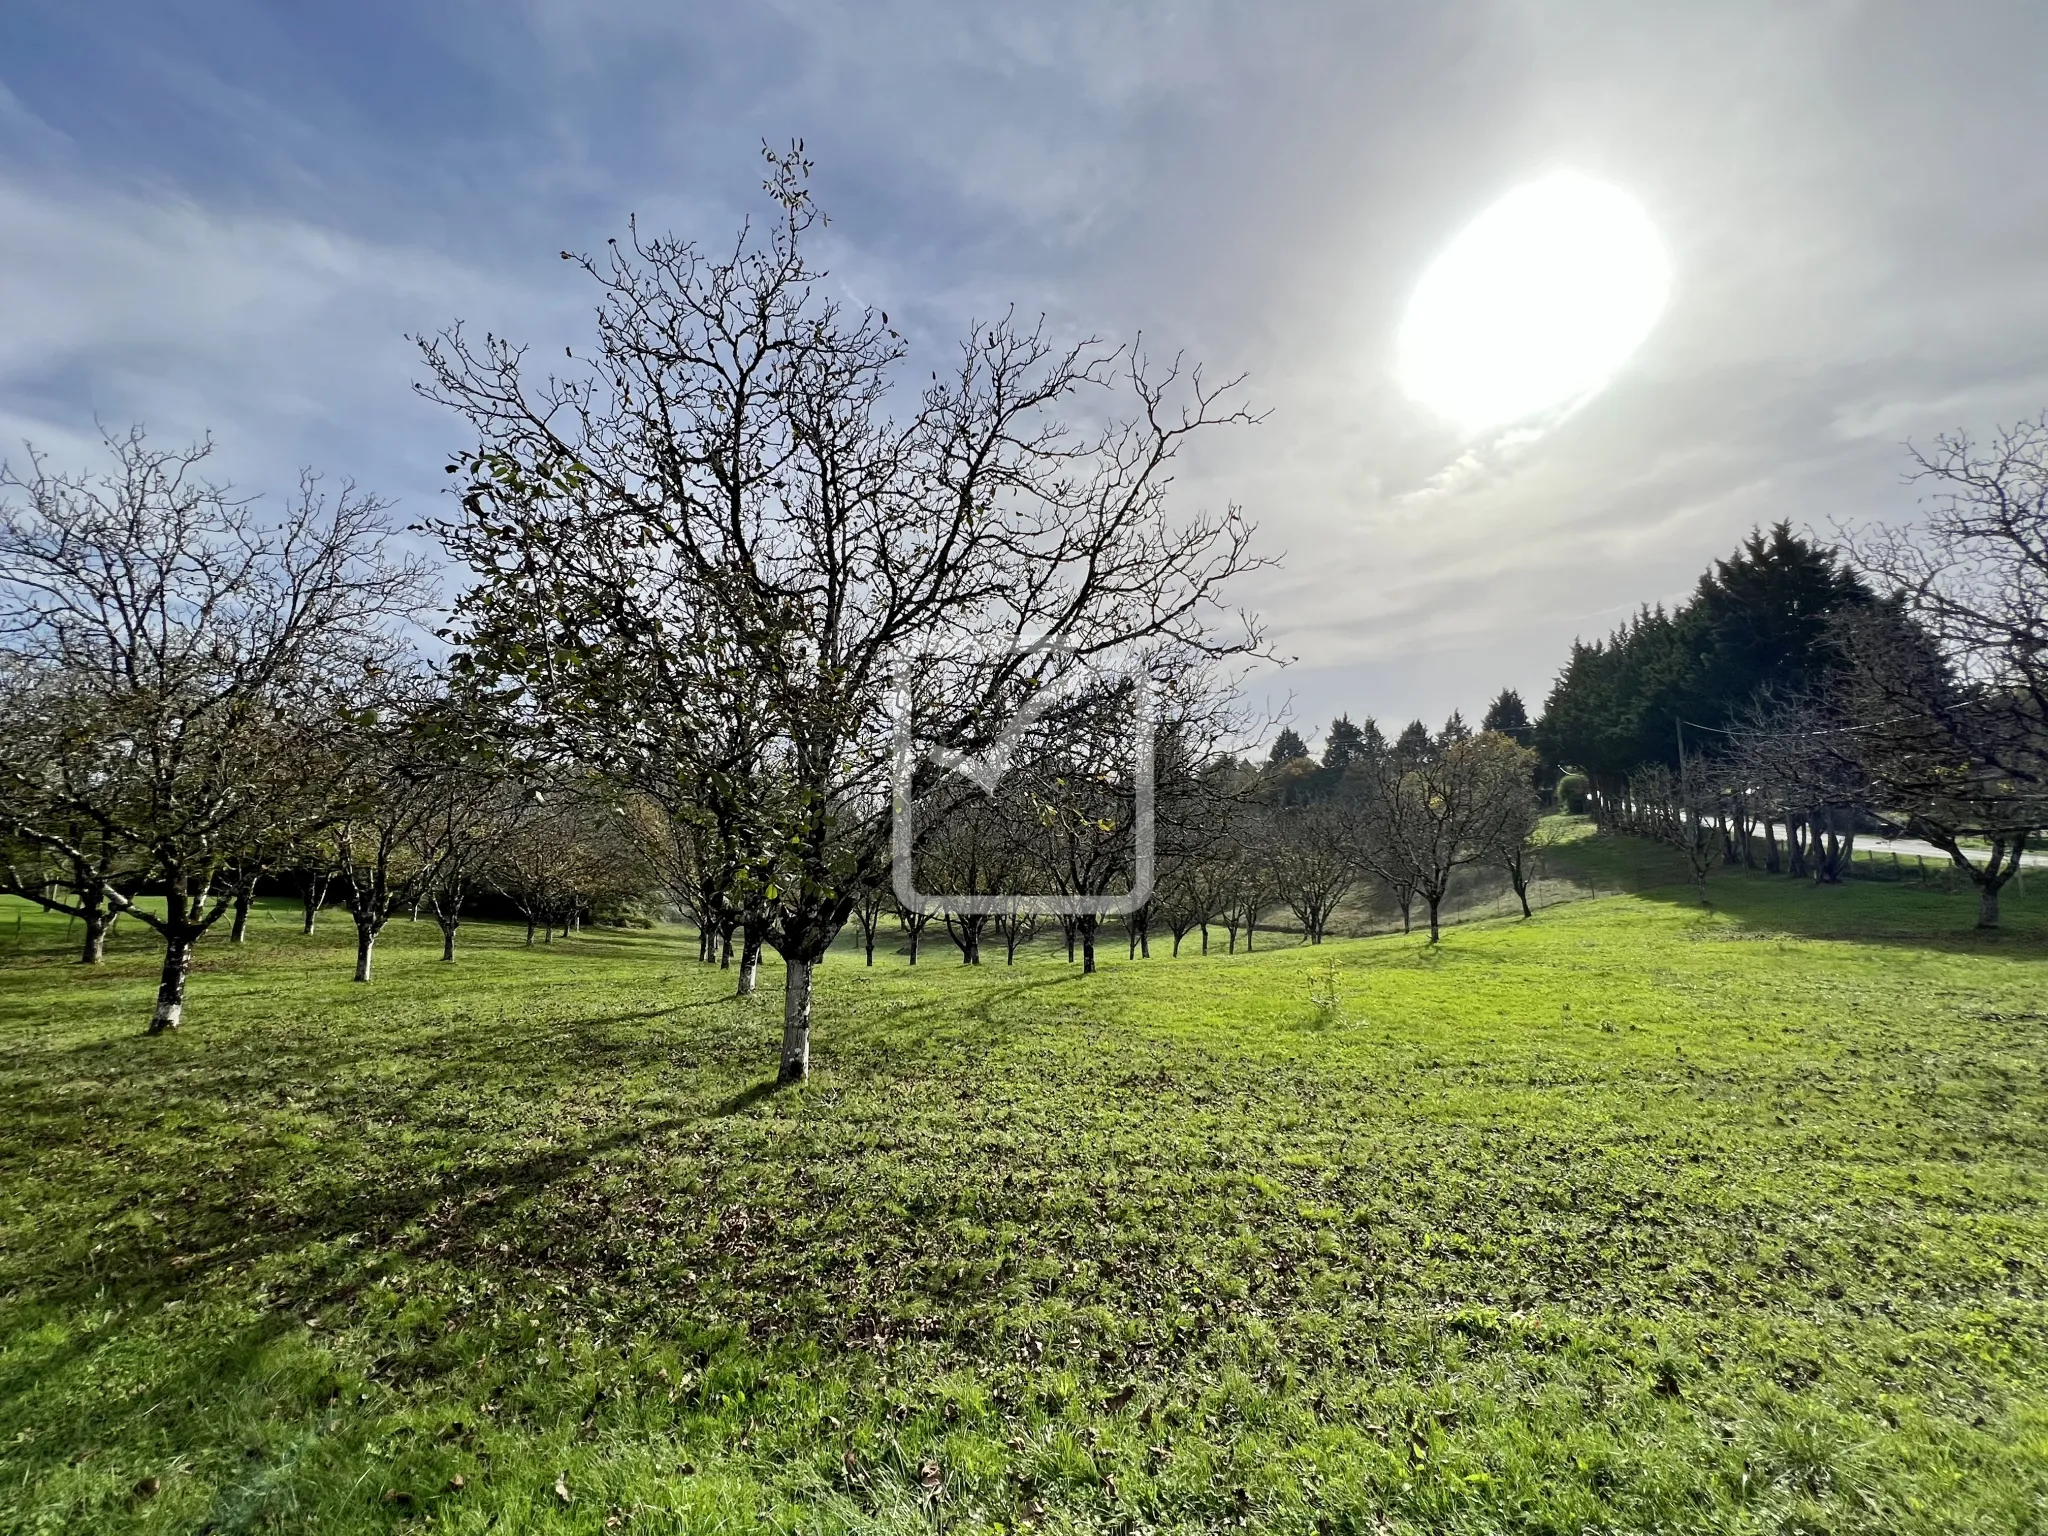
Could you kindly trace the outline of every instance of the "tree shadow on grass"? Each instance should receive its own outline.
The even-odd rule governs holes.
[[[776,1079],[771,1078],[752,1085],[728,1097],[709,1112],[713,1118],[725,1118],[741,1113],[774,1096],[783,1085]]]
[[[1729,917],[1751,935],[1779,933],[1798,938],[1900,946],[1963,954],[1994,954],[2011,959],[2048,961],[2048,899],[2007,889],[2002,905],[2002,928],[1987,931],[1976,929],[1977,899],[1974,890],[1950,892],[1912,881],[1854,878],[1832,885],[1733,867],[1718,869],[1709,877],[1705,907],[1691,883],[1649,886],[1636,892],[1645,901]]]
[[[287,1328],[299,1315],[347,1303],[389,1271],[412,1261],[441,1261],[509,1282],[528,1277],[550,1257],[545,1245],[535,1253],[531,1234],[501,1232],[528,1201],[622,1153],[634,1153],[701,1122],[699,1115],[641,1120],[579,1143],[515,1158],[473,1163],[454,1173],[435,1168],[404,1179],[359,1178],[313,1209],[267,1221],[255,1212],[278,1187],[259,1170],[248,1190],[215,1191],[211,1206],[156,1229],[103,1225],[85,1263],[59,1261],[39,1273],[15,1274],[16,1285],[39,1306],[69,1310],[125,1308],[127,1322],[145,1320],[162,1304],[182,1304],[213,1293],[228,1296],[249,1294],[233,1282],[262,1275],[264,1300]],[[70,1360],[104,1346],[116,1325],[78,1332],[59,1349],[39,1355],[24,1351],[0,1372],[0,1396],[13,1397]],[[171,1203],[162,1192],[143,1203]]]
[[[514,1288],[568,1266],[603,1284],[627,1246],[590,1246],[576,1219],[611,1202],[615,1175],[656,1201],[669,1200],[668,1162],[703,1163],[721,1121],[737,1120],[775,1094],[756,1035],[676,1004],[565,1017],[544,1012],[491,1017],[498,998],[484,995],[469,1013],[459,999],[422,1001],[428,1016],[353,1007],[342,1017],[315,999],[312,1028],[286,1014],[230,1016],[217,1028],[153,1041],[96,1026],[82,1039],[63,1026],[0,1055],[0,1180],[45,1180],[58,1222],[31,1248],[0,1256],[0,1285],[31,1309],[114,1312],[121,1320],[0,1368],[0,1393],[14,1394],[120,1333],[145,1326],[162,1301],[245,1300],[283,1321],[341,1303],[414,1263],[447,1264]],[[830,987],[820,1028],[829,1070],[855,1080],[885,1070],[912,1036],[926,1072],[971,1074],[989,1041],[1032,1027],[1027,999],[1075,979],[1063,969],[1027,976],[988,976],[958,990],[867,993],[858,980]],[[607,1099],[607,1080],[632,1087]]]

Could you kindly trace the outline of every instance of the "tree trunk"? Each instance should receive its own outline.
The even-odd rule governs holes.
[[[1439,911],[1441,898],[1434,896],[1426,896],[1429,921],[1429,943],[1433,945],[1439,943],[1440,937]]]
[[[111,923],[104,891],[97,887],[91,887],[81,893],[81,913],[84,929],[83,943],[79,964],[94,965],[103,963],[106,939]]]
[[[1067,964],[1072,964],[1075,959],[1075,951],[1077,931],[1075,920],[1067,917],[1063,922]]]
[[[302,934],[309,935],[314,934],[317,913],[324,904],[329,882],[328,877],[304,873],[300,873],[299,882],[303,913]]]
[[[1092,974],[1096,971],[1095,922],[1093,918],[1085,916],[1077,922],[1082,950],[1082,974]]]
[[[1515,879],[1514,889],[1520,904],[1522,918],[1527,919],[1531,917],[1532,913],[1527,893],[1529,882],[1526,877]]]
[[[525,943],[527,947],[531,947],[535,944],[536,928],[536,923],[534,918],[530,913],[526,918]]]
[[[744,932],[740,965],[735,996],[746,997],[755,993],[758,977],[762,945],[762,936],[758,927],[750,922]]]
[[[1782,864],[1779,846],[1776,834],[1775,822],[1767,813],[1763,819],[1765,835],[1766,856],[1765,869],[1766,873],[1774,875],[1782,872]]]
[[[2000,887],[2002,883],[1985,882],[1980,885],[1979,917],[1976,926],[1980,929],[1998,929],[2000,922]]]
[[[1209,952],[1209,924],[1204,920],[1200,925],[1201,954],[1206,957]]]
[[[166,937],[166,947],[155,1008],[148,1032],[153,1035],[174,1031],[180,1026],[186,984],[190,969],[194,942],[191,935],[175,931]]]
[[[376,928],[358,918],[356,926],[358,940],[356,966],[353,980],[358,983],[368,983],[372,977],[373,950],[376,938]]]
[[[456,934],[460,921],[458,916],[438,919],[444,939],[442,962],[453,962],[455,955],[455,944]]]
[[[778,1086],[805,1081],[808,1077],[813,961],[788,958],[785,964],[785,993],[784,1032],[778,1075]]]
[[[234,897],[232,923],[229,937],[231,943],[238,945],[246,943],[246,934],[253,893],[252,887],[246,885],[237,889]]]
[[[875,941],[875,927],[872,923],[863,928],[863,942],[865,962],[865,966],[872,967],[874,963]]]
[[[909,924],[909,944],[908,961],[911,966],[915,966],[918,961],[924,923],[920,921]]]

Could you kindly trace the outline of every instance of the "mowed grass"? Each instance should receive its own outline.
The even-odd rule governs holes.
[[[1420,936],[1126,963],[1085,979],[1054,954],[966,972],[940,937],[917,968],[840,953],[820,971],[814,1081],[769,1092],[780,999],[735,1002],[685,933],[599,931],[529,951],[513,929],[473,925],[451,967],[430,924],[393,924],[374,985],[352,986],[346,920],[304,939],[283,907],[264,912],[244,950],[206,944],[181,1035],[143,1038],[155,956],[126,930],[99,972],[72,966],[61,922],[0,917],[0,1531],[37,1531],[1545,1531],[2043,1532],[2048,1510],[2048,901],[2013,897],[2005,934],[1973,935],[1970,897],[1875,883],[1828,889],[1729,875],[1704,911],[1675,886]],[[1657,875],[1655,855],[1601,838],[1579,851],[1611,877]]]

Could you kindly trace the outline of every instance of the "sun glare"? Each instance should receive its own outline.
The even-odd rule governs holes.
[[[1636,201],[1617,188],[1575,173],[1558,173],[1509,192],[1467,225],[1424,273],[1412,297],[1398,337],[1398,377],[1407,394],[1470,434],[1566,412],[1599,391],[1646,337],[1664,306],[1670,283],[1670,263],[1657,233]]]

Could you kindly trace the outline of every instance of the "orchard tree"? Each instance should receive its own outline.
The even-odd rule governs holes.
[[[1980,927],[1997,926],[1999,892],[2017,871],[2023,850],[2048,827],[2048,414],[2001,429],[1986,443],[1960,433],[1941,436],[1928,450],[1913,449],[1915,478],[1935,489],[1925,517],[1916,526],[1863,529],[1850,538],[1851,555],[1873,584],[1889,594],[1899,622],[1875,617],[1846,631],[1853,667],[1845,694],[1856,719],[1888,721],[1857,744],[1864,765],[1910,828],[1942,848],[1980,890]],[[1983,840],[1989,856],[1974,858],[1970,841]]]
[[[1397,752],[1369,772],[1362,787],[1364,828],[1360,841],[1366,863],[1391,884],[1421,897],[1428,910],[1431,944],[1440,942],[1440,910],[1456,871],[1470,864],[1494,861],[1509,838],[1519,835],[1535,797],[1531,784],[1536,754],[1497,734],[1464,732],[1454,714],[1434,751],[1417,763],[1405,762]]]
[[[25,469],[0,465],[0,625],[8,656],[9,686],[37,698],[33,730],[0,746],[0,819],[13,842],[42,849],[81,896],[98,891],[109,913],[128,913],[161,935],[166,947],[150,1032],[178,1027],[195,944],[234,903],[233,870],[303,822],[306,811],[303,754],[317,748],[334,686],[389,656],[430,590],[420,562],[387,556],[392,532],[380,502],[345,483],[331,498],[309,472],[296,498],[274,522],[202,473],[210,443],[173,451],[151,447],[140,429],[105,438],[109,464],[101,474],[58,471],[31,449]],[[162,911],[134,898],[139,879],[163,891]]]
[[[1274,892],[1293,912],[1309,945],[1321,945],[1330,918],[1363,872],[1357,845],[1357,819],[1353,805],[1339,799],[1325,799],[1303,804],[1282,804],[1268,809],[1271,880]]]
[[[2036,718],[2025,682],[1972,680],[1936,637],[1888,606],[1842,627],[1849,668],[1833,696],[1837,711],[1831,728],[1810,734],[1798,744],[1847,776],[1869,781],[1871,801],[1902,830],[1943,850],[1979,893],[1979,928],[1999,926],[2001,889],[2017,874],[2025,848],[2048,824],[2048,732]]]
[[[458,706],[423,673],[382,678],[365,695],[341,704],[349,724],[333,745],[336,760],[335,809],[326,827],[335,852],[335,883],[357,929],[356,983],[372,981],[375,943],[393,912],[433,897],[444,938],[444,959],[451,960],[461,903],[488,832],[481,823],[492,785],[480,744],[473,739]]]
[[[499,838],[485,867],[485,880],[520,913],[525,923],[525,944],[531,948],[538,933],[552,944],[555,926],[571,904],[580,881],[580,868],[589,858],[585,816],[570,781],[566,779],[523,786],[519,814]]]
[[[1528,892],[1542,876],[1548,854],[1563,841],[1555,823],[1542,817],[1536,798],[1532,795],[1516,816],[1504,822],[1499,843],[1495,851],[1497,861],[1517,899],[1524,919],[1533,916]]]
[[[1255,646],[1255,629],[1218,607],[1224,584],[1253,564],[1240,515],[1168,517],[1167,468],[1190,435],[1248,415],[1196,372],[1090,341],[1064,346],[1012,317],[970,327],[954,361],[906,402],[895,385],[910,370],[906,343],[881,312],[842,305],[803,251],[817,219],[801,154],[769,155],[774,216],[716,253],[687,240],[633,234],[575,263],[596,286],[599,306],[594,356],[542,377],[515,344],[454,329],[423,344],[426,395],[459,411],[479,446],[456,460],[461,511],[443,537],[476,578],[471,653],[526,685],[553,669],[587,674],[563,695],[613,697],[647,736],[683,742],[720,724],[743,695],[762,727],[762,756],[749,775],[774,861],[761,887],[765,937],[786,962],[781,1082],[809,1073],[812,973],[885,856],[893,693],[905,687],[920,738],[975,753],[996,743],[1021,694],[1043,685],[1043,646],[1058,646],[1076,664],[1158,640],[1209,656]],[[497,601],[536,618],[531,648],[482,632]],[[676,686],[637,687],[656,656]],[[1061,413],[1101,423],[1087,432],[1061,421]]]
[[[1721,846],[1716,816],[1721,804],[1720,776],[1704,755],[1687,752],[1676,770],[1658,762],[1639,770],[1630,782],[1635,798],[1642,808],[1641,831],[1678,852],[1685,862],[1703,906],[1708,902],[1708,877],[1719,860]]]
[[[481,883],[498,840],[516,825],[521,795],[483,741],[455,738],[443,745],[431,782],[428,811],[411,833],[411,857],[422,871],[419,887],[443,937],[442,961],[452,963],[465,906]]]
[[[986,794],[977,786],[950,776],[917,812],[924,830],[916,852],[918,889],[984,899],[949,906],[940,913],[945,931],[967,965],[980,965],[982,939],[1002,913],[999,899],[1029,888],[1036,870],[1030,836],[1032,829],[1019,804]]]
[[[147,873],[144,851],[100,819],[79,810],[66,818],[61,807],[105,786],[95,781],[109,764],[92,746],[88,722],[97,718],[88,704],[81,715],[62,678],[0,658],[0,832],[0,889],[82,923],[81,964],[101,964],[109,931]]]

